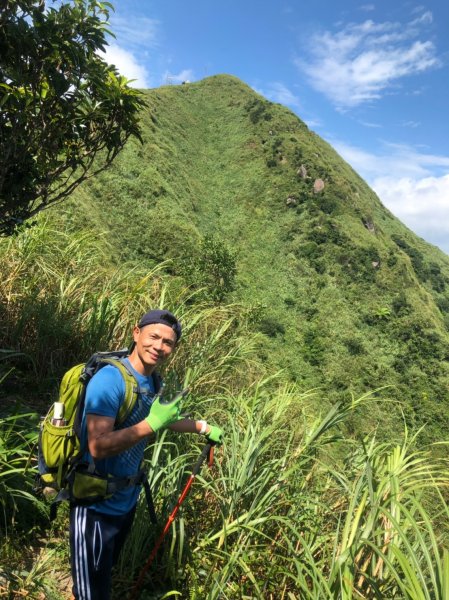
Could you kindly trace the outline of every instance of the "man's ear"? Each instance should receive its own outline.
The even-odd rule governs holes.
[[[137,342],[141,329],[136,325],[133,330],[133,338],[134,342]]]

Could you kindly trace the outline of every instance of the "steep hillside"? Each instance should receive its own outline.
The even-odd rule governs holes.
[[[407,422],[415,427],[429,422],[425,435],[427,440],[442,436],[449,426],[449,257],[411,233],[380,202],[376,195],[339,155],[285,107],[268,102],[236,78],[220,75],[195,83],[146,91],[148,110],[142,115],[145,144],[130,143],[111,169],[81,188],[71,202],[59,209],[56,217],[76,226],[90,225],[105,231],[117,250],[117,261],[140,261],[150,266],[170,258],[165,270],[194,287],[205,286],[204,293],[219,299],[237,299],[254,307],[254,329],[261,333],[259,351],[270,370],[284,369],[286,378],[300,382],[306,389],[318,387],[331,399],[390,385],[381,395],[392,403],[374,405],[367,419],[353,426],[371,428],[382,422],[381,435],[392,435],[403,411]],[[236,274],[231,271],[235,260]]]

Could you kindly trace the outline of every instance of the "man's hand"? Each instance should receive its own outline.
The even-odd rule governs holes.
[[[222,440],[223,436],[223,432],[218,426],[210,425],[210,430],[206,433],[206,437],[207,441],[212,443],[212,444],[220,446],[223,442]]]
[[[169,425],[178,421],[180,417],[180,404],[182,397],[180,394],[175,400],[169,403],[161,403],[159,396],[152,404],[149,415],[147,416],[145,420],[154,433],[169,426]]]

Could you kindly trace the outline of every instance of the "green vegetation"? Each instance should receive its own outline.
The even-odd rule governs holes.
[[[138,122],[139,111],[144,105],[140,92],[129,88],[127,79],[118,74],[117,70],[101,59],[97,52],[105,49],[110,3],[91,0],[75,0],[55,6],[45,6],[45,0],[15,0],[2,3],[0,21],[0,152],[2,159],[0,170],[0,235],[9,235],[23,222],[50,205],[62,201],[83,181],[110,165],[130,136],[141,137]]]
[[[444,442],[449,422],[448,328],[449,324],[449,259],[411,233],[388,212],[359,177],[330,148],[284,107],[265,101],[234,77],[218,76],[196,83],[147,91],[141,125],[144,144],[131,139],[110,169],[81,186],[63,206],[38,217],[36,225],[0,242],[0,378],[1,382],[0,461],[13,467],[0,476],[0,500],[4,514],[0,526],[0,593],[57,600],[69,593],[65,511],[47,531],[47,505],[30,495],[37,416],[49,406],[63,371],[98,350],[122,347],[129,341],[133,323],[149,307],[168,307],[181,317],[185,334],[166,374],[169,390],[188,383],[192,391],[183,408],[194,416],[202,415],[225,428],[226,442],[210,472],[204,467],[146,580],[144,597],[230,598],[334,599],[366,598],[447,599],[449,558],[447,540],[449,470]],[[147,460],[161,527],[201,448],[201,439],[165,432],[148,449]],[[115,574],[114,598],[123,598],[137,576],[160,530],[149,527],[143,501],[137,522]]]
[[[283,369],[287,380],[299,383],[303,389],[318,388],[334,402],[344,394],[359,395],[383,385],[390,385],[388,396],[394,401],[387,417],[376,408],[363,419],[367,432],[382,420],[385,440],[400,431],[404,412],[408,426],[427,425],[422,436],[428,441],[444,437],[449,425],[449,374],[446,348],[449,341],[449,264],[446,256],[411,233],[384,208],[374,194],[343,160],[299,119],[282,106],[265,101],[235,77],[214,76],[197,83],[165,87],[145,92],[148,108],[142,115],[143,146],[131,140],[114,164],[114,168],[87,183],[62,210],[52,216],[57,226],[81,228],[94,222],[107,240],[113,240],[116,261],[153,267],[166,260],[163,271],[203,295],[204,300],[241,303],[252,309],[254,330],[264,334],[258,343],[258,355],[268,372]]]

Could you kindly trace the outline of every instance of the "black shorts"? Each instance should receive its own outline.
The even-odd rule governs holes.
[[[84,506],[72,506],[70,512],[70,542],[71,564],[73,583],[73,595],[78,600],[109,600],[111,593],[111,576],[112,568],[116,563],[133,521],[135,512],[135,508],[127,514],[118,516],[99,513]]]

